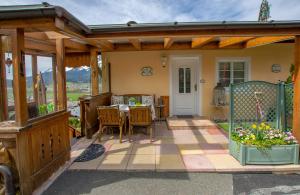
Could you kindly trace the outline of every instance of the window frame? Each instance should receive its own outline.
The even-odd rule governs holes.
[[[234,78],[233,77],[233,63],[236,62],[245,62],[245,81],[247,81],[251,80],[251,58],[249,57],[217,57],[216,60],[216,64],[215,69],[216,67],[215,74],[216,76],[215,83],[216,86],[220,79],[219,76],[219,63],[224,62],[230,62],[230,73],[231,75],[230,79],[230,83],[233,83]],[[229,87],[225,87],[226,91],[229,91]]]

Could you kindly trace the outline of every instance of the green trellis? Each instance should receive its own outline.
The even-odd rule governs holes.
[[[293,104],[294,90],[292,82],[291,84],[284,84],[284,107],[283,113],[284,111],[283,122],[283,128],[286,129],[292,129],[293,110]]]
[[[292,114],[293,102],[293,84],[284,84],[283,82],[276,84],[263,81],[250,81],[245,83],[231,84],[230,87],[230,131],[237,127],[247,127],[253,124],[253,123],[266,122],[270,125],[275,128],[286,129],[291,129]]]

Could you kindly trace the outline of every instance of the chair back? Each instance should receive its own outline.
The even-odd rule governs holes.
[[[132,125],[138,125],[142,126],[145,125],[150,125],[152,124],[151,107],[152,106],[132,106],[134,107],[129,107],[129,123]]]
[[[98,114],[98,118],[101,125],[118,125],[120,122],[120,116],[119,109],[118,107],[106,106],[100,106],[98,107],[97,108]]]

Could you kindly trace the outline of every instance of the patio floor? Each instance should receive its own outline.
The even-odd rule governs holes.
[[[205,172],[254,172],[258,171],[267,172],[271,171],[276,172],[276,171],[295,172],[300,171],[300,165],[276,165],[278,166],[252,165],[242,166],[229,154],[228,147],[228,139],[226,133],[216,127],[203,128],[192,130],[168,130],[167,126],[165,122],[157,122],[155,125],[155,139],[151,144],[149,141],[149,136],[142,133],[134,135],[134,141],[130,143],[125,136],[123,143],[119,143],[118,136],[107,135],[103,138],[101,143],[105,146],[106,150],[105,154],[98,158],[87,162],[75,162],[68,168],[71,170],[103,170],[126,171],[170,171]]]

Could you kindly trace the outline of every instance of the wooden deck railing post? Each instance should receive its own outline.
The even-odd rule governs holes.
[[[66,110],[67,106],[66,87],[66,77],[64,59],[65,61],[65,54],[64,39],[56,39],[56,56],[57,74],[57,92],[58,90],[57,97],[58,95],[57,100],[58,105],[57,106],[58,110]]]
[[[91,75],[91,89],[92,87],[91,94],[94,96],[99,94],[99,75],[98,58],[98,48],[91,48],[90,51],[90,57]]]
[[[37,69],[37,56],[38,55],[34,54],[32,56],[32,70],[33,86],[33,92],[34,100],[37,104],[38,102],[38,94],[37,79],[38,70]]]
[[[57,56],[53,55],[52,60],[52,72],[53,76],[52,74],[53,78],[53,98],[55,111],[57,111],[57,104],[58,106],[57,99],[57,66],[56,57]]]
[[[26,93],[26,85],[25,64],[24,39],[24,29],[18,28],[13,31],[12,36],[12,46],[13,68],[13,86],[15,105],[15,120],[17,125],[20,126],[25,126],[27,122],[28,116],[27,104]]]
[[[2,38],[0,34],[0,92],[1,90],[0,97],[0,121],[8,120],[7,119],[8,112],[7,97],[6,80],[6,69],[4,59],[5,58],[4,54],[4,50],[2,44]]]
[[[299,143],[300,141],[300,37],[299,35],[295,37],[295,51],[294,55],[295,59],[295,65],[294,84],[294,89],[293,116],[293,133]]]

